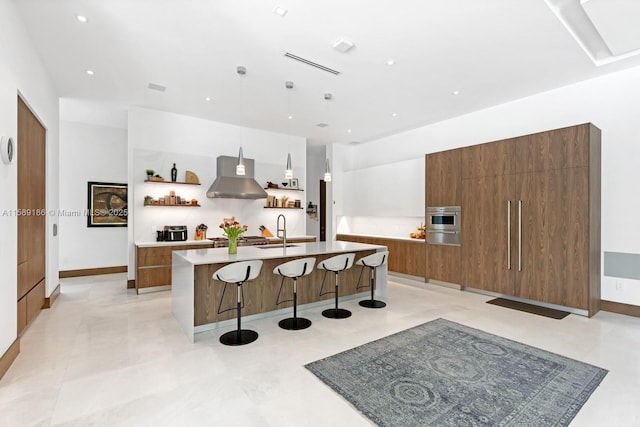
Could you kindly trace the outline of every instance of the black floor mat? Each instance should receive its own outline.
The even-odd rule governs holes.
[[[503,307],[517,310],[556,319],[562,319],[570,314],[569,312],[562,311],[530,304],[511,300],[502,298],[495,298],[495,299],[487,301],[487,303]]]

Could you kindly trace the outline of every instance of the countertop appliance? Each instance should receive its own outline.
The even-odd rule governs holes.
[[[178,226],[164,226],[163,233],[164,241],[187,241],[187,225],[180,225]]]
[[[426,241],[430,244],[450,245],[459,246],[461,243],[461,206],[443,206],[439,207],[426,207]]]
[[[264,237],[260,236],[239,236],[237,243],[238,246],[246,246],[265,245],[269,244],[269,240]],[[228,239],[225,237],[214,237],[208,239],[213,242],[214,248],[228,247]]]

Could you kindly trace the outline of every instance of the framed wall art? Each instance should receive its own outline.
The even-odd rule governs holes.
[[[293,189],[299,189],[299,183],[298,178],[292,178],[290,181],[290,188]]]
[[[127,227],[128,215],[127,184],[96,182],[88,182],[88,200],[87,227]]]

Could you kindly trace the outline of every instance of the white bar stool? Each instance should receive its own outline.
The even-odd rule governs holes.
[[[359,259],[355,264],[363,266],[358,281],[357,289],[367,286],[366,285],[360,286],[360,282],[362,275],[362,273],[367,266],[370,270],[370,278],[371,298],[369,299],[360,301],[359,305],[369,308],[382,308],[386,306],[385,302],[374,299],[375,279],[375,271],[377,267],[387,264],[389,252],[388,251],[378,252]]]
[[[309,319],[297,317],[297,279],[303,276],[310,274],[313,270],[317,258],[309,257],[290,261],[279,265],[274,268],[273,273],[278,274],[282,276],[282,280],[276,303],[278,305],[287,302],[293,301],[293,317],[284,319],[279,322],[279,326],[284,329],[291,330],[300,330],[308,328],[312,323]],[[286,277],[293,279],[293,299],[280,301],[280,296]]]
[[[325,270],[325,271],[320,292],[320,296],[331,293],[335,293],[335,308],[325,310],[321,313],[325,317],[337,319],[347,318],[351,316],[351,312],[345,309],[338,308],[338,277],[339,273],[352,267],[355,256],[354,252],[335,256],[322,261],[318,264],[317,268]],[[335,292],[322,292],[327,271],[335,272]]]
[[[236,262],[225,266],[216,271],[213,275],[213,279],[224,282],[225,284],[218,308],[218,314],[232,310],[237,310],[237,330],[228,332],[219,337],[222,344],[234,346],[249,344],[258,338],[258,333],[252,330],[241,330],[241,309],[244,298],[242,288],[243,283],[255,279],[260,273],[263,262],[259,260],[247,261]],[[237,304],[236,308],[231,308],[220,311],[227,285],[234,282],[237,286]]]

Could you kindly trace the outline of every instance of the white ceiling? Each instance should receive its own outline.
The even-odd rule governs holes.
[[[14,0],[60,96],[85,102],[140,106],[306,137],[313,143],[367,141],[640,64],[640,55],[598,67],[590,59],[544,0],[321,0]],[[285,50],[342,72],[338,77],[284,57]],[[617,14],[599,11],[598,16],[615,39]],[[356,46],[347,53],[340,53],[331,47],[339,37],[352,41]],[[147,89],[149,82],[168,87],[165,93]],[[242,81],[235,71],[238,64],[247,67],[247,75]],[[277,4],[289,10],[284,18],[272,12]],[[284,89],[287,79],[296,83],[293,90]],[[76,14],[86,15],[88,23],[77,22]],[[333,101],[324,101],[325,92],[333,93]],[[331,125],[323,129],[315,126],[322,121]],[[386,65],[387,59],[395,59],[396,65]],[[565,3],[580,3],[580,0],[561,0]],[[91,77],[86,74],[87,68],[96,71]]]

